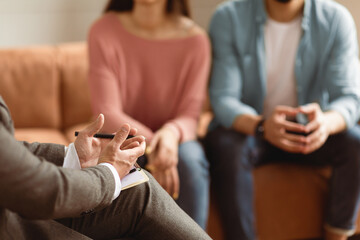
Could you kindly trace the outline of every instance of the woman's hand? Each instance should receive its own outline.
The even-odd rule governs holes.
[[[179,194],[180,185],[178,172],[177,167],[178,166],[173,166],[173,167],[163,170],[156,170],[152,171],[152,174],[159,183],[169,194],[171,196],[176,200],[178,198]]]
[[[150,153],[147,153],[148,160],[148,164],[147,166],[150,171],[155,169],[159,171],[163,171],[167,169],[175,166],[176,168],[178,161],[178,149],[179,141],[176,135],[171,128],[164,127],[156,132],[149,146],[150,149],[152,149]]]
[[[178,158],[178,149],[179,141],[176,135],[171,128],[164,127],[156,132],[150,144],[149,148],[153,150],[147,153],[148,161],[146,168],[149,169],[155,178],[164,189],[175,199],[177,199],[179,194],[179,177],[177,168]]]

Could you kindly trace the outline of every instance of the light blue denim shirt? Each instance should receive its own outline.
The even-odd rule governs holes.
[[[323,111],[334,110],[340,113],[344,118],[348,128],[354,125],[358,119],[359,113],[359,105],[360,87],[357,36],[354,22],[349,12],[342,6],[330,0],[305,0],[305,4],[302,22],[302,36],[299,44],[295,61],[295,74],[298,105],[302,105],[313,102],[319,103]],[[236,117],[243,114],[262,115],[263,105],[266,92],[266,63],[264,39],[264,27],[267,17],[264,0],[238,0],[224,3],[216,10],[210,25],[210,36],[213,47],[213,63],[210,84],[210,95],[211,103],[215,116],[210,128],[220,125],[230,128]]]

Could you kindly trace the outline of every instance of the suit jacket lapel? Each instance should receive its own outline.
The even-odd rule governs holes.
[[[0,120],[7,130],[13,135],[14,135],[14,129],[13,122],[11,118],[11,116],[9,110],[2,97],[0,95]]]

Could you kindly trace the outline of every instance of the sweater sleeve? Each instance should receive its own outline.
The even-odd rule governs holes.
[[[210,53],[210,45],[208,37],[205,35],[193,45],[194,49],[192,59],[190,63],[190,67],[186,75],[186,79],[184,82],[184,86],[182,98],[179,104],[177,113],[175,118],[167,122],[164,126],[173,128],[177,133],[181,142],[192,140],[196,138],[196,130],[199,116],[201,112],[206,94],[206,87],[209,75],[211,54]]]
[[[117,74],[119,67],[116,67],[116,57],[115,52],[112,48],[111,43],[111,36],[106,34],[106,27],[103,22],[96,22],[91,29],[88,37],[89,67],[89,75],[88,79],[89,83],[92,109],[95,116],[101,113],[103,113],[105,117],[105,122],[103,131],[111,133],[117,131],[120,126],[124,123],[128,123],[133,127],[138,128],[138,133],[144,135],[146,139],[151,139],[153,135],[152,130],[140,122],[132,118],[123,111],[123,107],[121,99],[120,82],[118,78],[119,74]]]

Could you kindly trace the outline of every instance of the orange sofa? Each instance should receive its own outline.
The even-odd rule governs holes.
[[[28,141],[49,142],[53,142],[63,144],[67,144],[74,139],[74,129],[80,128],[91,119],[91,112],[89,100],[89,93],[86,80],[87,65],[86,48],[86,44],[81,43],[77,44],[67,44],[59,46],[44,46],[19,49],[4,49],[0,50],[0,92],[7,104],[12,115],[16,129],[15,138]]]
[[[88,64],[87,64],[86,43],[74,43],[55,46],[44,46],[19,49],[0,49],[0,92],[10,109],[16,128],[15,137],[20,140],[61,143],[66,144],[74,140],[74,131],[82,129],[91,119],[88,88],[86,79]],[[255,195],[256,223],[259,239],[279,240],[284,239],[302,239],[321,238],[322,232],[323,211],[328,190],[329,168],[314,168],[280,164],[270,164],[254,169],[255,187]],[[212,197],[208,227],[208,232],[213,239],[219,240],[223,239],[221,228],[216,205]],[[203,114],[199,130],[200,135],[204,133],[211,114],[208,112]],[[359,233],[360,229],[358,224],[357,233]]]

